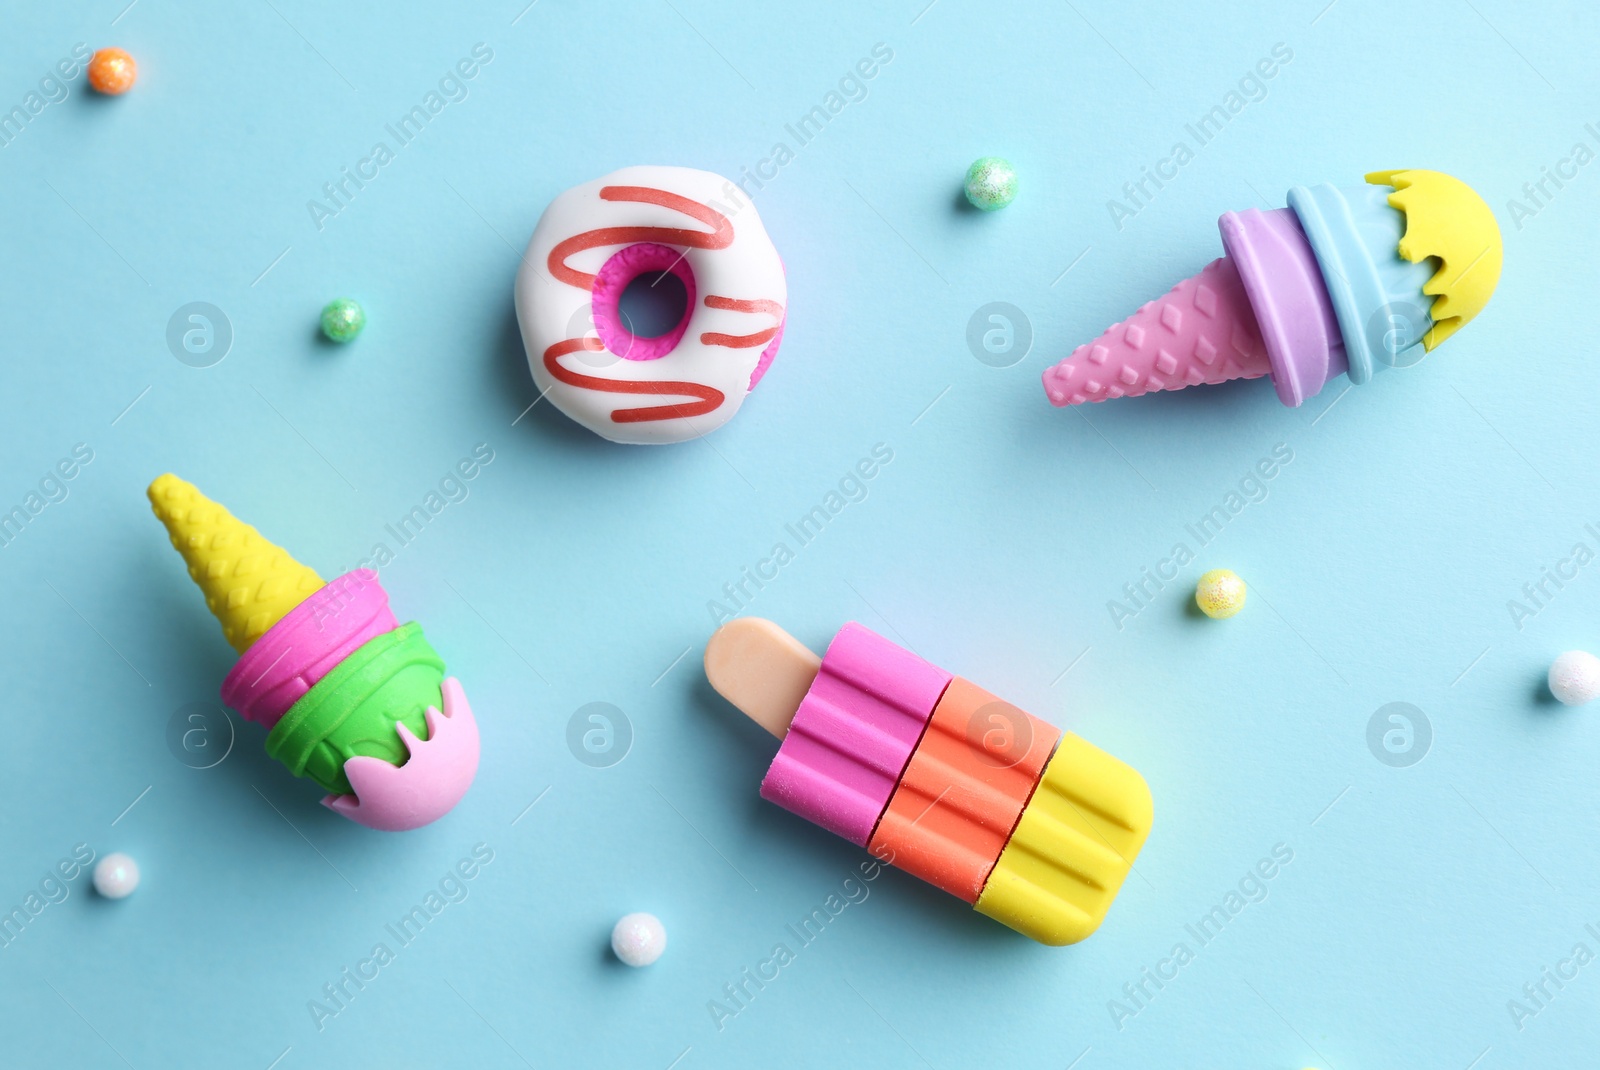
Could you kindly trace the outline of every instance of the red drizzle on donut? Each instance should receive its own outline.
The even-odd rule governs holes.
[[[608,393],[643,394],[663,397],[686,396],[698,399],[692,403],[675,404],[612,410],[611,420],[617,424],[702,416],[715,411],[723,402],[726,396],[720,391],[707,385],[681,381],[635,381],[606,379],[582,374],[563,367],[558,361],[562,356],[582,350],[598,352],[605,348],[598,340],[585,337],[564,340],[549,347],[544,354],[544,366],[558,380],[569,385]]]
[[[592,289],[595,277],[570,267],[564,262],[572,255],[592,248],[641,242],[652,242],[706,249],[723,249],[731,245],[734,235],[732,224],[726,217],[708,206],[674,193],[647,187],[623,186],[607,186],[598,191],[601,200],[646,203],[674,210],[713,228],[710,233],[674,228],[647,226],[608,227],[587,231],[562,241],[553,247],[547,259],[550,274],[561,281],[587,291]]]
[[[599,190],[601,200],[652,204],[679,212],[712,228],[710,232],[651,226],[624,226],[593,229],[563,240],[554,246],[546,260],[552,277],[586,291],[592,291],[596,276],[571,268],[565,260],[581,251],[606,246],[648,242],[713,250],[727,249],[734,239],[733,225],[725,216],[710,207],[680,195],[651,187],[607,186]],[[608,393],[693,397],[695,402],[612,410],[611,420],[619,424],[704,416],[721,407],[726,395],[711,386],[683,381],[634,381],[609,379],[577,373],[558,364],[561,357],[580,350],[600,351],[605,348],[597,339],[577,338],[555,343],[544,352],[544,364],[554,378],[568,385]]]
[[[752,348],[766,344],[776,335],[783,318],[784,309],[781,304],[767,299],[751,300],[736,299],[707,294],[704,303],[708,308],[755,314],[766,314],[772,316],[775,322],[771,328],[747,335],[732,335],[715,332],[703,332],[699,338],[703,344],[735,348]]]

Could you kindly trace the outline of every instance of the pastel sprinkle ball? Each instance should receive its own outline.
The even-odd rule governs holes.
[[[87,75],[90,86],[97,92],[108,95],[119,95],[131,89],[137,79],[137,65],[132,56],[123,49],[113,47],[96,50],[88,65]]]
[[[620,919],[612,930],[611,941],[612,948],[618,959],[629,966],[640,967],[648,966],[659,959],[665,950],[667,938],[664,927],[658,918],[648,913],[631,913]]]
[[[965,195],[972,205],[983,211],[995,211],[1008,206],[1016,197],[1018,186],[1017,176],[1014,168],[1010,162],[1001,157],[987,156],[975,161],[967,171],[965,179]]]
[[[1197,605],[1209,618],[1224,619],[1234,616],[1243,608],[1247,597],[1247,588],[1243,580],[1233,571],[1225,569],[1213,569],[1201,575],[1197,583],[1195,599]]]
[[[1554,697],[1564,705],[1575,706],[1586,704],[1600,695],[1600,658],[1581,649],[1560,654],[1552,663],[1547,678],[1549,688]]]
[[[137,864],[127,855],[120,853],[112,853],[99,860],[93,871],[92,879],[95,890],[102,896],[109,899],[121,899],[131,894],[139,886],[140,876]]]
[[[335,343],[347,343],[354,340],[361,332],[365,325],[365,314],[358,302],[348,298],[339,298],[332,301],[321,311],[321,329],[326,337]]]

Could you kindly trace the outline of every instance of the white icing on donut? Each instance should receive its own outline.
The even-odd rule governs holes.
[[[787,297],[783,267],[752,203],[739,188],[717,174],[680,167],[635,166],[568,190],[551,202],[536,227],[517,276],[514,299],[533,378],[543,394],[568,416],[605,438],[626,443],[674,443],[705,434],[730,420],[765,369],[781,337]],[[685,280],[690,302],[685,322],[662,339],[633,339],[615,317],[614,300],[633,274],[661,271],[662,250],[639,246],[666,246],[682,257],[670,270]]]

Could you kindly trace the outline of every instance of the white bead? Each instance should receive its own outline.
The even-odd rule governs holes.
[[[664,927],[658,918],[648,913],[633,913],[623,917],[616,923],[611,936],[612,947],[619,960],[630,966],[641,967],[654,963],[665,951],[667,938]]]
[[[130,895],[138,886],[141,877],[137,864],[127,854],[113,853],[101,858],[93,870],[93,883],[96,890],[101,896],[111,899],[120,899]]]
[[[1576,650],[1561,654],[1553,662],[1548,673],[1548,685],[1555,698],[1565,705],[1575,706],[1585,704],[1600,695],[1600,658],[1587,652]]]

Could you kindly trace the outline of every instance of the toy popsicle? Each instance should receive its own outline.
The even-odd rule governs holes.
[[[458,680],[444,676],[444,664],[415,623],[398,624],[375,572],[360,568],[324,584],[318,575],[180,478],[165,473],[147,488],[151,504],[239,658],[220,689],[224,703],[269,729],[265,748],[296,775],[313,779],[328,792],[323,804],[345,817],[373,828],[398,832],[428,824],[453,808],[474,779],[479,757],[478,727]]]
[[[761,795],[974,905],[975,909],[1042,943],[1060,945],[1081,941],[1100,925],[1148,834],[1153,813],[1149,789],[1137,771],[1071,733],[1065,733],[853,622],[842,627],[821,659],[770,621],[741,617],[716,630],[705,649],[705,673],[720,694],[783,742],[761,785]]]
[[[1047,398],[1057,407],[1270,375],[1280,401],[1297,407],[1341,373],[1360,386],[1381,366],[1414,364],[1476,316],[1490,300],[1502,267],[1502,240],[1492,211],[1472,189],[1453,177],[1424,169],[1368,173],[1366,186],[1336,187],[1328,184],[1290,189],[1287,208],[1224,213],[1219,222],[1225,255],[1043,373]]]

